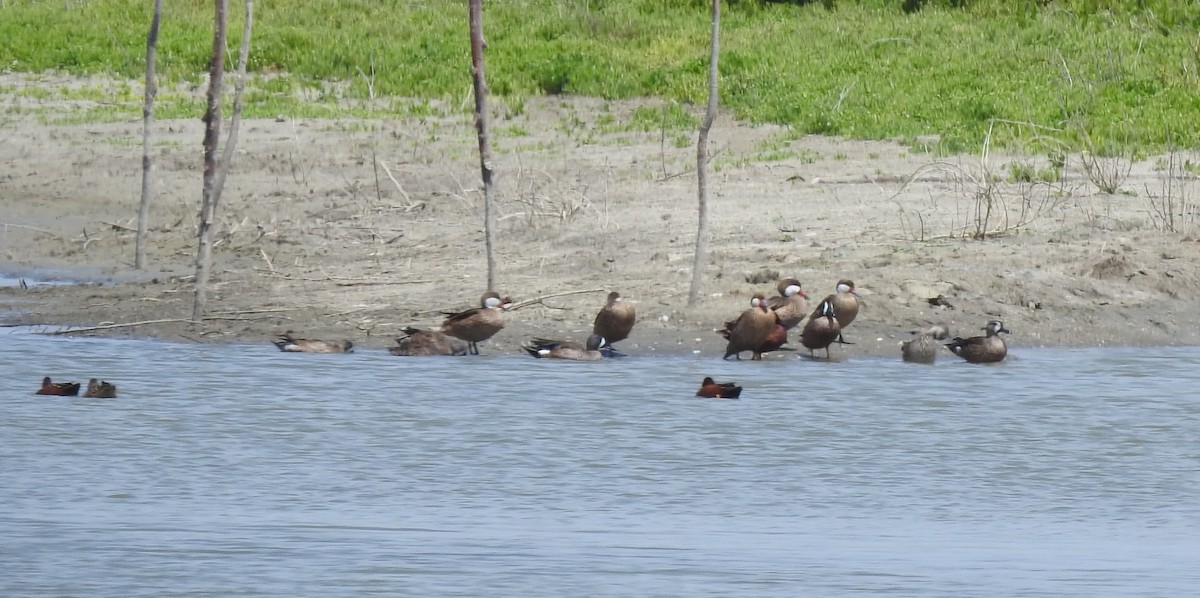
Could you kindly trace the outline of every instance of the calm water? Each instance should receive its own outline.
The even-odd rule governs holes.
[[[637,358],[594,364],[557,363],[514,357],[404,359],[373,351],[352,355],[283,355],[270,346],[208,346],[138,341],[57,338],[0,332],[0,596],[334,596],[383,595],[546,596],[1184,596],[1200,588],[1200,348],[1066,351],[1015,349],[1015,359],[993,368],[944,360],[933,368],[867,358],[830,364],[795,361],[724,363],[715,358]],[[33,396],[43,375],[83,381],[94,375],[118,383],[121,397],[113,400]],[[701,400],[691,396],[704,374],[746,385],[741,401]]]

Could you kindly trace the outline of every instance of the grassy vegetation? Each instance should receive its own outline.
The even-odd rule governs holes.
[[[819,133],[866,139],[897,138],[919,149],[977,152],[991,129],[991,144],[1027,148],[1086,148],[1100,154],[1134,146],[1150,152],[1165,147],[1168,137],[1191,147],[1200,146],[1200,2],[1171,0],[927,0],[919,11],[904,13],[901,0],[826,0],[819,2],[771,3],[742,0],[724,6],[720,102],[746,120],[789,124],[794,134]],[[385,108],[362,108],[362,114],[409,113],[433,99],[458,108],[469,87],[466,3],[459,0],[259,0],[250,67],[264,76],[248,98],[250,115],[345,116],[344,98],[367,98],[369,80],[377,97],[404,98]],[[706,0],[508,0],[485,4],[489,87],[520,114],[531,95],[566,93],[611,98],[658,96],[683,105],[704,103],[709,18]],[[0,29],[10,70],[29,72],[103,73],[134,79],[141,77],[150,4],[133,0],[53,2],[19,0],[5,3]],[[200,82],[211,41],[211,2],[193,0],[167,5],[160,38],[159,73],[175,83]],[[680,126],[695,121],[688,111],[636,113],[629,128]],[[201,114],[197,101],[184,95],[163,94],[163,117]],[[231,4],[230,35],[240,34],[240,5]],[[138,114],[138,100],[123,101],[131,116]],[[935,144],[921,141],[938,134]]]

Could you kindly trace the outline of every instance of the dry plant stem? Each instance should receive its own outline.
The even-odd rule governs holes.
[[[139,207],[135,252],[135,269],[141,269],[145,266],[146,248],[146,235],[148,224],[149,207],[153,197],[153,186],[152,129],[154,110],[154,102],[157,92],[156,73],[156,51],[158,35],[161,18],[162,0],[155,0],[151,25],[147,37],[147,57],[143,111],[143,174],[141,196]]]
[[[688,298],[688,307],[695,307],[701,288],[706,260],[708,229],[707,206],[707,183],[708,137],[717,112],[720,5],[720,0],[712,0],[708,101],[705,116],[699,130],[697,148],[698,223],[692,275]]]

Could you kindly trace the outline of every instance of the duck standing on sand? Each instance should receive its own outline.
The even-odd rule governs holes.
[[[536,339],[522,346],[532,357],[581,361],[596,361],[605,358],[602,349],[608,346],[606,339],[598,334],[593,334],[588,337],[585,345],[569,341],[558,341],[542,339]]]
[[[350,340],[328,341],[315,339],[295,338],[289,331],[279,337],[279,340],[272,342],[278,347],[280,351],[287,352],[326,353],[353,353],[353,344]]]
[[[91,398],[114,398],[117,396],[115,384],[93,378],[90,379],[86,390],[83,396]]]
[[[901,344],[901,352],[903,361],[908,362],[926,364],[933,364],[941,347],[938,341],[946,339],[949,335],[949,327],[943,323],[938,323],[919,333],[917,337]]]
[[[477,343],[489,339],[506,326],[502,311],[512,304],[511,299],[503,298],[493,290],[483,293],[480,300],[481,306],[460,312],[443,312],[446,317],[441,326],[441,332],[467,342],[469,354],[479,355]]]
[[[837,283],[834,294],[829,295],[823,300],[830,302],[836,315],[840,328],[844,329],[854,321],[859,311],[860,301],[853,280],[843,279]],[[843,340],[840,331],[836,341],[845,344],[851,344]],[[817,317],[818,313],[814,311],[810,319]]]
[[[398,356],[458,356],[467,355],[468,351],[467,345],[452,338],[441,332],[432,330],[423,330],[412,327],[407,327],[403,329],[404,336],[397,338],[397,346],[388,348],[390,354]]]
[[[50,377],[44,377],[41,388],[34,394],[41,395],[64,396],[77,396],[80,389],[80,384],[76,383],[58,382],[59,383],[52,382]]]
[[[800,281],[794,278],[786,278],[779,280],[777,287],[780,296],[770,297],[768,307],[778,315],[780,323],[786,330],[790,330],[799,324],[807,314],[807,294],[802,290]]]
[[[821,302],[805,326],[800,335],[803,346],[810,349],[810,357],[815,357],[815,349],[826,349],[826,359],[830,358],[829,346],[840,338],[841,326],[832,300],[827,298]]]
[[[697,397],[713,398],[738,399],[743,388],[732,383],[717,383],[710,377],[705,377],[699,389],[696,394]]]
[[[620,296],[619,292],[613,291],[608,294],[606,304],[596,315],[593,326],[593,334],[602,336],[610,347],[615,343],[627,338],[636,321],[636,311],[634,305]]]
[[[1003,333],[1011,333],[1000,320],[990,320],[982,329],[986,331],[986,336],[977,336],[964,339],[957,336],[952,342],[945,344],[950,350],[970,363],[993,363],[1001,361],[1005,358],[1007,351],[1006,343],[998,334]]]
[[[765,296],[761,293],[755,293],[751,300],[751,308],[745,311],[734,321],[726,322],[724,330],[717,330],[728,342],[723,359],[733,355],[740,359],[740,351],[753,351],[752,360],[762,360],[762,347],[774,329],[778,320],[777,316],[768,308]]]

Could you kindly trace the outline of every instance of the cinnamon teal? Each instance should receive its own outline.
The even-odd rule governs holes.
[[[77,396],[80,389],[80,384],[76,383],[58,382],[59,383],[52,382],[50,377],[44,377],[41,388],[34,394],[41,395],[68,396]]]
[[[732,383],[717,383],[710,377],[705,377],[699,389],[696,394],[697,397],[734,399],[738,399],[743,388]]]

